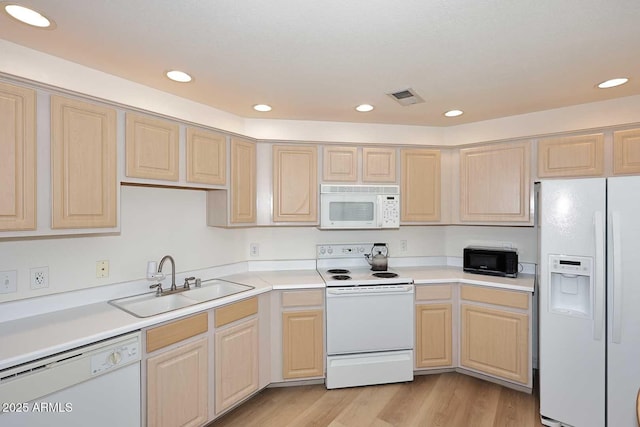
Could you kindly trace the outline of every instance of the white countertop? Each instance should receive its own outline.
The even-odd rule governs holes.
[[[305,269],[301,270],[285,270],[255,271],[223,275],[218,279],[254,286],[252,290],[145,318],[138,318],[123,311],[104,301],[22,318],[0,322],[0,370],[20,364],[126,333],[223,305],[274,290],[317,288],[324,288],[325,284],[315,269]],[[534,292],[535,277],[531,275],[522,275],[516,279],[503,278],[464,273],[459,267],[417,267],[393,267],[404,275],[414,278],[415,284],[450,283],[454,282],[463,283],[529,292]]]

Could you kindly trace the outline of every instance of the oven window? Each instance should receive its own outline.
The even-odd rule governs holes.
[[[330,202],[329,216],[331,221],[374,221],[375,204],[372,202],[357,202],[337,201],[335,202]]]

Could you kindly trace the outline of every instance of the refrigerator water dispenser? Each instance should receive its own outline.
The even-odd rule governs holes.
[[[549,255],[549,270],[550,278],[549,308],[552,312],[566,315],[587,318],[592,318],[593,312],[593,260],[589,257],[558,255]]]

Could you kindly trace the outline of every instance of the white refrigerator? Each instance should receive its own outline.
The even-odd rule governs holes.
[[[539,367],[540,413],[544,424],[551,426],[604,427],[636,427],[636,398],[640,384],[640,177],[616,177],[544,181],[540,184],[539,203]]]

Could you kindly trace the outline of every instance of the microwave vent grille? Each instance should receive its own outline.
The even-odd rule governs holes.
[[[395,185],[383,185],[379,186],[359,185],[321,185],[321,193],[330,193],[337,194],[335,193],[352,194],[399,194],[399,186]]]

